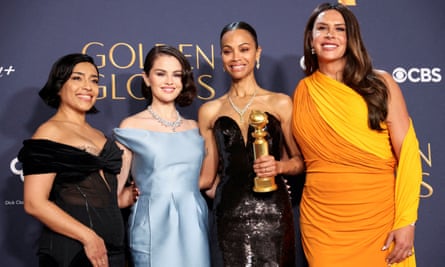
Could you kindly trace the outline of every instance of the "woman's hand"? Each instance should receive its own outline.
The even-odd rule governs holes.
[[[105,244],[102,238],[101,238],[96,234],[92,231],[91,232],[91,233],[83,243],[85,252],[86,255],[94,267],[107,267],[109,266],[108,262],[108,258],[107,251]]]
[[[392,264],[401,262],[407,258],[413,255],[414,236],[415,226],[413,225],[410,225],[397,229],[389,233],[388,237],[384,246],[381,250],[387,250],[394,241],[394,246],[393,248],[387,257],[386,260],[389,265]]]
[[[118,204],[119,208],[124,208],[128,207],[132,205],[136,202],[138,198],[140,193],[139,190],[135,184],[134,181],[131,181],[130,185],[123,188],[122,192],[118,196]]]
[[[254,171],[258,177],[275,177],[279,172],[278,167],[278,163],[273,156],[269,155],[265,155],[255,159],[253,167]]]

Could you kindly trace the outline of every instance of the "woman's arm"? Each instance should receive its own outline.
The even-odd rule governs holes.
[[[214,137],[212,130],[213,129],[212,120],[215,108],[213,106],[215,102],[214,101],[203,104],[199,110],[198,115],[198,124],[200,131],[201,136],[204,138],[205,144],[205,155],[202,166],[200,176],[199,182],[199,186],[201,190],[210,190],[206,192],[209,196],[213,198],[214,187],[216,187],[217,183],[215,183],[218,164],[218,155],[216,143]]]
[[[396,157],[399,162],[400,159],[402,147],[406,135],[410,126],[410,121],[404,98],[400,88],[398,85],[388,73],[384,72],[379,72],[382,76],[388,88],[389,93],[388,102],[388,113],[386,122],[387,122],[391,143]],[[409,225],[396,229],[389,233],[383,249],[388,249],[394,241],[394,246],[387,258],[388,263],[391,264],[400,262],[411,256],[414,244],[414,239],[415,225]],[[400,204],[396,203],[396,209]],[[405,179],[410,177],[401,177]],[[396,181],[397,183],[402,181]]]
[[[255,160],[254,165],[254,170],[259,177],[277,176],[277,174],[294,175],[301,174],[305,169],[303,159],[292,133],[291,124],[292,113],[291,111],[293,107],[292,102],[289,96],[282,94],[276,94],[275,96],[270,98],[269,102],[270,102],[269,106],[273,108],[274,113],[278,114],[280,121],[283,134],[285,140],[283,150],[283,157],[278,161],[275,160],[273,156],[264,156]]]
[[[123,151],[122,158],[122,165],[120,173],[117,175],[118,183],[118,188],[117,192],[118,196],[118,204],[119,208],[125,208],[130,206],[134,204],[137,199],[139,195],[139,191],[137,187],[132,180],[131,184],[127,187],[126,185],[130,175],[132,156],[133,158],[132,152],[126,147],[118,142],[116,142],[117,146]]]
[[[50,173],[48,174],[38,174],[25,176],[24,181],[24,208],[26,212],[36,218],[52,230],[58,233],[79,241],[83,244],[87,256],[94,266],[96,266],[104,260],[106,261],[106,265],[101,266],[108,266],[107,251],[103,239],[97,235],[94,231],[71,216],[57,206],[53,202],[49,201],[49,196],[56,174],[57,173]]]
[[[408,130],[410,124],[408,111],[406,107],[405,101],[400,88],[398,85],[388,73],[384,72],[379,72],[382,76],[387,86],[389,91],[388,102],[388,113],[386,122],[387,122],[392,147],[393,147],[397,160],[399,160],[401,148],[406,134]]]

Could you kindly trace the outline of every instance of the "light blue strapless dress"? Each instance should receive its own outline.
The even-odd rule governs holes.
[[[138,200],[133,207],[129,219],[129,244],[135,266],[152,267],[210,267],[208,232],[208,212],[207,205],[200,192],[198,183],[201,165],[204,155],[204,142],[197,128],[191,130],[176,132],[155,132],[141,129],[117,128],[113,130],[117,140],[133,152],[133,159],[131,169],[132,175],[140,192]]]

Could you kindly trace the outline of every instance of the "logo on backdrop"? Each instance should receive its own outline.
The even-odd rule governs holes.
[[[356,1],[354,0],[338,0],[338,3],[345,5],[351,6],[355,6],[356,5]]]
[[[4,66],[0,65],[0,78],[7,77],[7,76],[11,76],[15,71],[15,70],[14,66],[8,65],[10,66]]]
[[[20,169],[16,167],[20,167],[20,164],[17,158],[14,158],[10,163],[10,169],[13,174],[19,176],[20,180],[20,184],[22,184],[24,180],[23,173],[21,169]],[[9,198],[7,199],[3,199],[3,205],[5,206],[12,207],[21,205],[25,204],[23,202],[23,198],[18,199],[20,198],[13,199]]]
[[[428,168],[432,168],[432,161],[431,144],[427,142],[427,149],[425,153],[420,149],[420,153],[421,159],[425,164]],[[428,198],[432,196],[433,192],[433,187],[422,179],[420,197],[423,198]],[[425,177],[430,177],[430,172],[425,169],[427,168],[423,167],[422,170],[422,178]]]
[[[139,88],[141,72],[146,54],[151,47],[151,45],[147,50],[142,43],[132,44],[121,42],[109,45],[95,41],[86,43],[82,48],[81,52],[91,55],[94,59],[100,70],[102,68],[101,79],[105,79],[105,83],[110,85],[109,87],[102,85],[99,99],[103,99],[109,97],[113,100],[123,100],[129,97],[138,100],[144,99],[139,92]],[[197,44],[178,44],[177,47],[188,59],[194,70],[199,70],[199,75],[196,81],[198,86],[204,90],[204,94],[197,97],[203,100],[208,100],[214,98],[215,94],[215,89],[210,85],[213,77],[212,73],[200,73],[202,72],[215,70],[215,57],[214,44],[209,44],[206,48]],[[131,69],[133,74],[129,77],[124,77],[115,73],[108,73],[106,72],[113,69],[121,71]],[[125,91],[120,88],[123,86],[116,86],[124,83]]]
[[[10,169],[12,173],[19,176],[21,181],[23,182],[24,180],[23,172],[22,169],[18,169],[17,166],[20,165],[21,165],[16,156],[10,163]]]
[[[399,83],[409,82],[414,83],[438,83],[442,81],[441,69],[437,67],[430,68],[424,67],[419,67],[421,68],[415,67],[407,69],[402,67],[398,67],[393,70],[392,75],[395,81]]]

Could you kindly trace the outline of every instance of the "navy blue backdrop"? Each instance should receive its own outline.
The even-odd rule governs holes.
[[[300,64],[302,53],[302,34],[307,19],[313,9],[319,2],[298,0],[263,1],[253,0],[236,1],[232,0],[217,1],[194,0],[188,1],[142,0],[120,1],[115,0],[39,1],[14,0],[0,2],[0,87],[1,93],[0,106],[0,257],[2,266],[36,266],[35,249],[40,224],[23,212],[23,185],[20,165],[15,158],[23,140],[30,137],[38,125],[48,118],[54,111],[42,103],[37,93],[46,80],[51,64],[62,55],[74,52],[86,52],[95,58],[101,73],[101,97],[97,105],[101,113],[89,117],[90,122],[108,134],[118,125],[121,119],[144,108],[145,104],[139,92],[140,74],[144,56],[154,44],[167,43],[178,47],[189,59],[194,69],[196,79],[199,83],[199,97],[191,107],[183,110],[188,117],[196,118],[197,109],[203,102],[223,94],[226,90],[229,82],[223,72],[219,52],[219,32],[224,25],[235,20],[245,20],[256,28],[263,51],[260,69],[257,74],[258,80],[263,87],[291,95],[297,83],[303,76]],[[445,129],[444,107],[445,97],[443,74],[445,55],[443,48],[445,43],[443,10],[445,5],[442,0],[420,1],[416,0],[372,1],[347,1],[361,22],[362,32],[375,66],[392,73],[402,89],[419,138],[424,170],[422,192],[416,239],[416,253],[419,267],[443,266],[445,262],[445,214],[442,207],[445,196],[445,143],[440,141]]]

